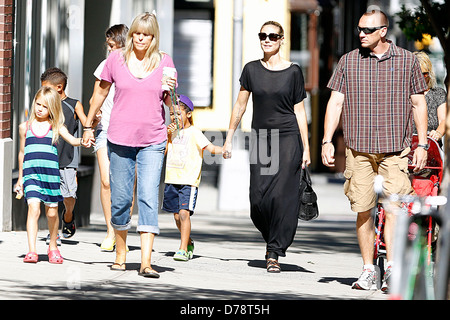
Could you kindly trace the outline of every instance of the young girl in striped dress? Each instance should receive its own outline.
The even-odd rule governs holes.
[[[29,120],[19,125],[20,149],[18,157],[19,167],[19,175],[15,190],[20,198],[24,194],[28,204],[27,232],[29,252],[24,258],[23,262],[38,263],[38,256],[36,252],[36,243],[38,228],[38,219],[40,215],[40,203],[43,202],[45,206],[45,212],[47,217],[50,236],[50,242],[47,254],[50,263],[62,264],[63,260],[57,246],[58,222],[58,202],[63,200],[60,190],[60,179],[57,148],[55,144],[60,136],[73,146],[82,146],[82,139],[73,137],[64,125],[64,117],[61,106],[61,100],[59,94],[53,89],[49,87],[41,87],[35,95]]]

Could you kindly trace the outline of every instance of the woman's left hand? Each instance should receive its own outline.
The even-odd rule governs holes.
[[[232,144],[225,141],[225,142],[222,148],[222,154],[224,159],[231,159],[232,152]]]
[[[307,168],[310,164],[311,163],[310,152],[305,150],[303,153],[302,168],[303,170],[306,166]]]

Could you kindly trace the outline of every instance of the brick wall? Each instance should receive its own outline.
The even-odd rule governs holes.
[[[12,98],[12,74],[13,52],[14,10],[14,0],[0,0],[0,139],[9,138],[11,137],[11,120]]]

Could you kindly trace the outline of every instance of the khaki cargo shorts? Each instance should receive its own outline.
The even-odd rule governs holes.
[[[384,177],[383,191],[384,195],[399,194],[405,195],[413,193],[413,189],[409,178],[408,165],[408,156],[410,147],[400,152],[381,154],[371,154],[358,152],[350,148],[346,148],[346,168],[344,174],[346,180],[344,184],[344,192],[350,202],[352,211],[357,212],[364,212],[373,208],[376,204],[376,195],[374,191],[374,180],[375,176],[380,175]]]

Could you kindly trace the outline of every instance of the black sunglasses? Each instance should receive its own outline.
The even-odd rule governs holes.
[[[282,36],[278,34],[274,33],[267,34],[265,33],[258,33],[258,34],[260,41],[262,41],[266,40],[267,37],[269,37],[269,40],[272,41],[276,41],[281,38],[282,38]]]
[[[383,28],[388,26],[371,27],[359,27],[358,25],[357,29],[358,33],[363,32],[365,34],[371,34],[375,32],[375,31]]]

